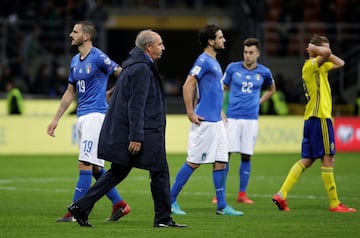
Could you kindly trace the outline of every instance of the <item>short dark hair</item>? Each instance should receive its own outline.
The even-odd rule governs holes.
[[[199,30],[199,39],[200,45],[204,48],[206,48],[208,45],[208,40],[213,39],[211,40],[215,40],[216,36],[216,33],[220,30],[221,30],[217,25],[213,24],[208,24]]]
[[[329,43],[329,41],[327,37],[321,35],[315,34],[311,37],[310,42],[310,43],[314,44],[316,46],[322,46],[323,43]]]
[[[246,40],[245,38],[243,45],[246,46],[256,46],[257,49],[260,50],[260,41],[256,38],[247,38]]]
[[[81,25],[82,29],[82,32],[85,33],[89,34],[90,36],[91,41],[93,41],[95,40],[97,36],[97,32],[96,27],[94,23],[89,21],[81,21],[77,23],[77,24]]]

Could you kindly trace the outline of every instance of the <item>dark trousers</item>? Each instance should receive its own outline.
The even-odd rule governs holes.
[[[131,166],[124,166],[112,163],[110,169],[96,181],[96,182],[83,197],[80,198],[76,203],[78,206],[89,214],[95,203],[102,197],[112,188],[119,184],[122,180],[126,178],[132,168]],[[168,168],[165,168],[159,171],[150,171],[151,182],[150,186],[153,199],[154,203],[155,213],[154,222],[155,224],[162,223],[168,223],[171,219],[170,188],[169,173]]]

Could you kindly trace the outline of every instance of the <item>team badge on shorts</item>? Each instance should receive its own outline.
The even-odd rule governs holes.
[[[204,161],[206,160],[207,153],[203,153],[201,157],[201,160]]]

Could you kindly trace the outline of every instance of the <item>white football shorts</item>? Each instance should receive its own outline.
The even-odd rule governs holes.
[[[257,137],[258,131],[258,120],[240,119],[236,119],[228,118],[226,124],[225,124],[227,136],[228,144],[228,152],[238,152],[250,155],[253,155]]]
[[[222,162],[228,162],[227,138],[225,128],[223,121],[217,122],[201,122],[200,125],[196,125],[192,122],[189,135],[188,148],[188,152],[187,161],[195,164],[199,164],[214,163],[215,161]]]
[[[87,162],[97,166],[104,167],[104,160],[98,158],[97,154],[98,152],[98,144],[100,132],[102,125],[104,120],[105,114],[99,113],[92,113],[79,117],[76,124],[76,135],[77,141],[79,148],[79,161]]]

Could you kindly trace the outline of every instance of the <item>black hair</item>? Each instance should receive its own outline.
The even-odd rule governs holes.
[[[256,38],[249,38],[245,39],[245,40],[243,44],[245,46],[256,46],[257,49],[260,50],[260,41]]]
[[[81,25],[82,29],[82,32],[85,33],[89,34],[90,36],[91,41],[94,41],[96,39],[97,35],[96,25],[93,23],[89,21],[81,21],[77,23],[77,24]]]
[[[207,25],[200,29],[199,34],[199,39],[200,45],[204,48],[206,48],[208,45],[208,40],[213,39],[211,40],[215,40],[216,36],[216,33],[220,30],[221,30],[217,25],[213,24],[207,24]]]

